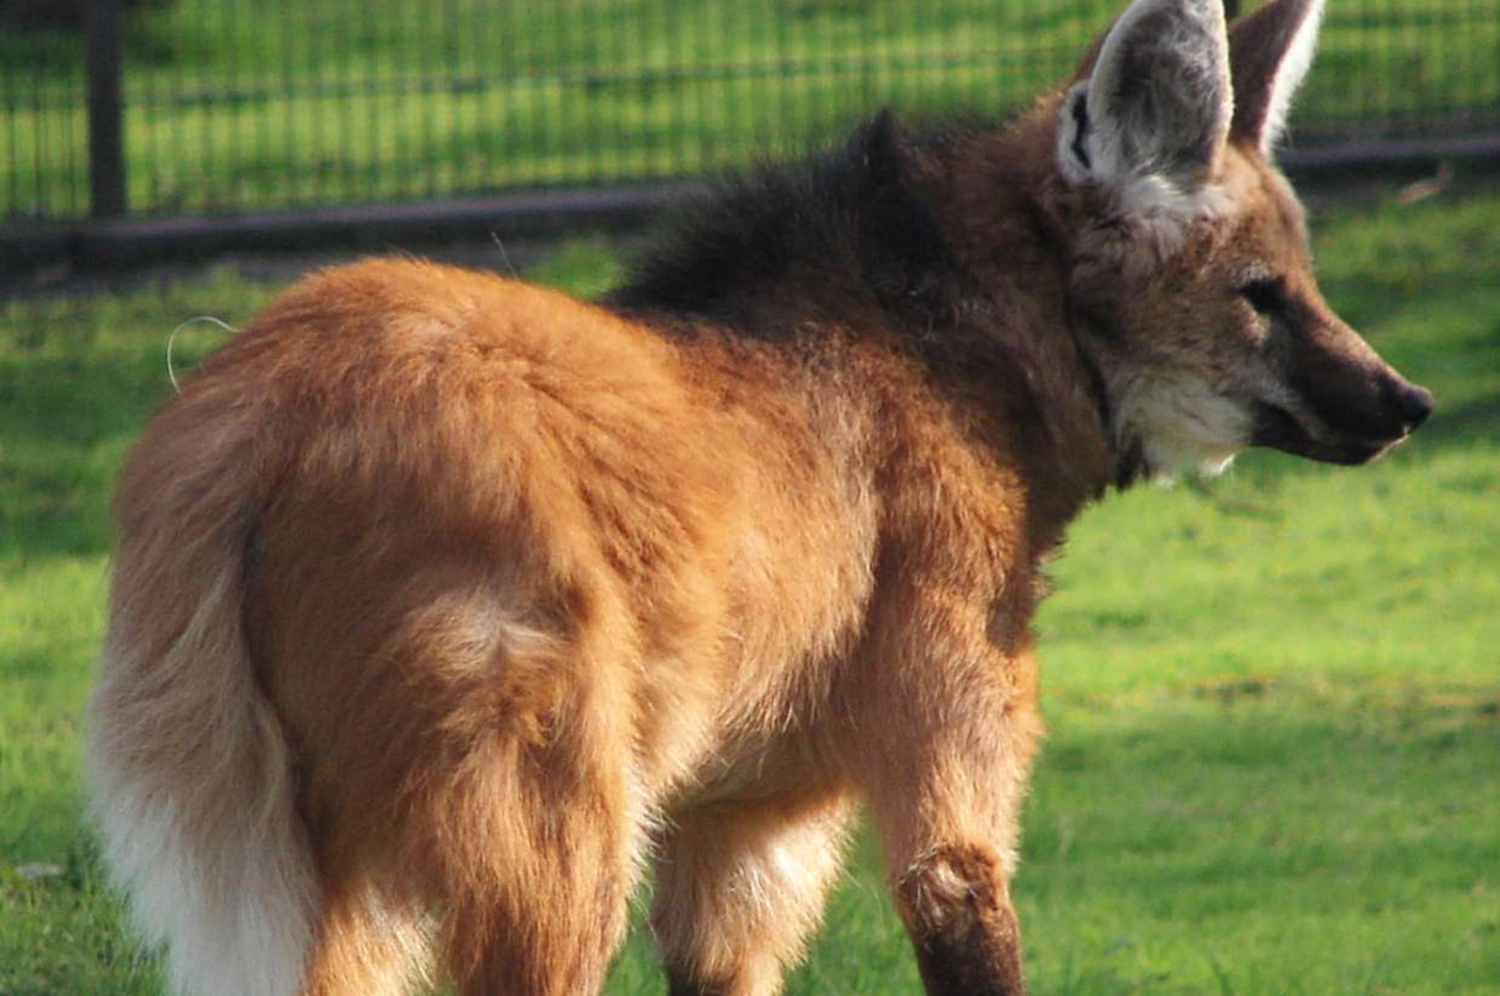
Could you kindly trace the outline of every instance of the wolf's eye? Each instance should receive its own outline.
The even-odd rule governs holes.
[[[1279,277],[1254,279],[1240,287],[1239,292],[1258,313],[1267,314],[1277,311],[1283,306],[1284,300],[1282,281]]]

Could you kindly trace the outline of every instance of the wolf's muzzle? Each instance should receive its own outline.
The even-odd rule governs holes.
[[[1434,410],[1435,402],[1433,395],[1429,390],[1399,378],[1393,378],[1384,385],[1387,403],[1400,412],[1406,433],[1414,431],[1424,423]]]

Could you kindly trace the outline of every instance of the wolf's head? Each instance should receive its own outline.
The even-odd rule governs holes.
[[[1240,448],[1262,444],[1318,460],[1354,464],[1369,460],[1420,426],[1433,409],[1432,395],[1401,377],[1327,306],[1315,282],[1302,208],[1271,160],[1293,95],[1311,64],[1323,0],[1273,0],[1226,31],[1221,0],[1136,0],[1096,45],[1055,110],[1057,172],[1076,223],[1071,293],[1083,348],[1101,372],[1117,442],[1155,474],[1223,467]]]

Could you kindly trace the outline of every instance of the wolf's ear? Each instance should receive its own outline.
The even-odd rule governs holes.
[[[1061,107],[1057,154],[1064,177],[1073,183],[1092,182],[1130,191],[1138,180],[1166,181],[1166,189],[1178,195],[1195,193],[1211,176],[1228,135],[1233,109],[1228,46],[1222,0],[1134,0],[1085,60],[1082,78],[1070,88]]]
[[[1310,68],[1323,11],[1323,0],[1272,0],[1251,15],[1236,22],[1229,34],[1235,110],[1231,130],[1231,139],[1255,146],[1268,155],[1285,130],[1285,119],[1293,97]]]

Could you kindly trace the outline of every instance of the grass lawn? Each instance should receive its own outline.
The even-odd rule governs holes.
[[[904,112],[964,110],[994,113],[1027,105],[1042,88],[1061,83],[1126,0],[549,0],[538,2],[367,0],[173,0],[131,15],[125,53],[125,145],[130,205],[139,214],[245,211],[691,174],[745,158],[775,142],[794,145],[888,104]],[[1299,104],[1296,131],[1310,141],[1382,134],[1465,133],[1500,127],[1500,14],[1484,0],[1331,0],[1317,67]],[[67,218],[88,214],[83,42],[77,34],[0,29],[0,218]]]
[[[1016,885],[1031,978],[1038,996],[1500,994],[1500,188],[1475,188],[1417,204],[1330,208],[1316,225],[1328,298],[1408,375],[1436,390],[1440,410],[1413,442],[1372,467],[1347,470],[1252,452],[1225,479],[1112,496],[1082,518],[1057,569],[1059,590],[1042,611],[1045,710],[1052,730],[1027,812],[1024,867]],[[205,312],[241,324],[275,291],[222,271],[163,289],[0,308],[0,994],[17,995],[156,993],[154,968],[133,954],[80,817],[79,720],[102,622],[110,477],[150,407],[169,393],[162,345],[177,322]],[[792,978],[793,994],[917,992],[913,962],[862,837],[812,957]],[[619,264],[602,244],[578,243],[545,260],[531,275],[590,293],[605,285]],[[609,988],[617,996],[663,992],[644,929],[634,932]],[[225,333],[194,325],[177,340],[178,367],[189,366]]]

